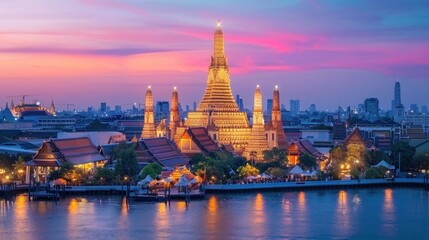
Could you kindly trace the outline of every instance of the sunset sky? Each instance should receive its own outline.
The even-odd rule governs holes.
[[[253,101],[252,93],[256,85],[260,83],[264,99],[271,98],[274,85],[279,85],[281,102],[289,109],[290,98],[301,100],[301,109],[305,109],[314,102],[318,109],[335,109],[339,106],[355,106],[370,97],[378,97],[382,108],[390,108],[395,80],[401,82],[403,102],[408,109],[410,103],[429,106],[429,1],[378,1],[370,0],[344,1],[203,1],[199,0],[175,1],[125,1],[93,0],[71,1],[12,1],[0,0],[0,107],[10,100],[9,95],[35,94],[26,98],[32,100],[37,99],[47,106],[53,98],[59,109],[65,109],[65,103],[74,104],[74,108],[81,109],[91,106],[99,108],[101,101],[106,101],[109,106],[120,105],[128,109],[133,102],[143,103],[147,85],[151,85],[155,100],[170,100],[173,86],[177,86],[182,106],[202,99],[207,78],[207,71],[213,44],[213,35],[217,20],[221,19],[232,84],[233,94],[240,94],[244,99],[245,106],[250,107]],[[13,101],[18,102],[20,97],[15,97]]]

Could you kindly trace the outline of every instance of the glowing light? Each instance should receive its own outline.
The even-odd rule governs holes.
[[[278,89],[278,85],[275,85],[275,89],[277,90]]]
[[[258,88],[261,86],[259,84],[255,86]]]
[[[217,28],[220,29],[221,25],[221,23],[219,19],[217,22]]]
[[[151,85],[150,86],[149,84],[148,89],[151,89]]]
[[[177,90],[177,87],[175,85],[173,89],[176,90]]]

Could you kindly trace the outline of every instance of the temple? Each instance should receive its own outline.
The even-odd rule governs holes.
[[[248,143],[242,155],[249,160],[263,160],[263,151],[268,150],[268,146],[266,137],[262,107],[262,95],[258,84],[254,94],[253,123],[250,136],[248,140]]]
[[[173,139],[176,133],[177,126],[178,127],[180,124],[180,120],[178,98],[178,94],[176,86],[175,88],[174,86],[173,90],[171,102],[170,115],[169,130],[170,132],[169,133],[170,139]]]
[[[216,137],[214,140],[221,144],[231,144],[235,149],[243,151],[245,147],[251,130],[248,121],[246,112],[240,112],[237,104],[232,94],[230,82],[229,70],[226,57],[224,53],[224,41],[223,34],[219,21],[214,36],[214,49],[209,68],[206,90],[204,95],[195,112],[189,112],[187,120],[185,122],[185,126],[190,127],[205,127],[209,129],[209,134],[213,136],[215,131]]]
[[[262,97],[259,85],[255,91],[253,119],[252,127],[250,127],[247,113],[240,110],[232,93],[228,62],[224,50],[224,37],[219,21],[214,34],[214,46],[208,71],[207,85],[202,99],[195,111],[189,112],[184,122],[180,118],[178,92],[176,87],[173,88],[171,102],[169,123],[164,118],[155,129],[152,92],[150,86],[146,93],[146,104],[144,122],[141,138],[145,139],[159,137],[165,137],[173,141],[184,154],[191,157],[198,153],[204,154],[221,149],[229,149],[228,151],[241,154],[249,160],[263,161],[263,152],[274,147],[284,150],[288,147],[282,124],[280,106],[280,100],[278,86],[274,90],[272,114],[271,120],[265,124],[262,108]]]
[[[155,138],[156,136],[156,132],[154,119],[153,104],[153,97],[151,89],[151,86],[148,86],[148,88],[146,92],[145,106],[144,123],[141,138]]]

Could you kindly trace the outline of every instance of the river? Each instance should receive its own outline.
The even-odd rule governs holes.
[[[172,201],[169,206],[162,203],[128,202],[117,196],[103,196],[69,197],[58,202],[42,201],[28,202],[26,195],[18,195],[14,201],[0,200],[0,239],[131,239],[274,239],[278,238],[303,239],[427,239],[429,224],[429,192],[419,188],[370,188],[364,189],[330,190],[315,190],[291,192],[273,192],[207,195],[205,200],[195,200],[188,205],[180,201]]]

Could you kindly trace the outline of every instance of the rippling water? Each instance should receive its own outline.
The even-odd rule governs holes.
[[[170,206],[160,203],[127,202],[116,196],[106,197],[70,197],[58,202],[28,202],[25,195],[18,196],[14,201],[0,201],[0,239],[172,239],[270,239],[277,238],[312,239],[427,239],[429,223],[429,192],[422,189],[393,188],[395,189],[363,189],[286,192],[279,192],[207,195],[206,200],[192,201],[188,206],[183,202],[171,202]]]

